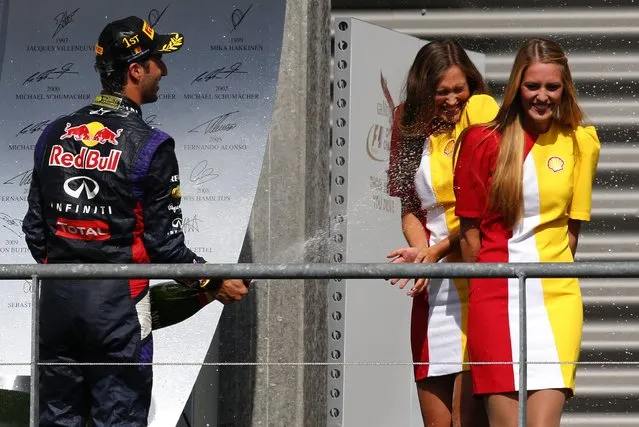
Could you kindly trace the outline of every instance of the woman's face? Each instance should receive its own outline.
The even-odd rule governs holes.
[[[449,123],[457,123],[460,119],[463,108],[470,95],[467,79],[465,75],[459,67],[455,66],[451,66],[443,75],[435,91],[436,116]]]
[[[524,113],[524,124],[526,128],[541,133],[547,131],[550,126],[554,113],[560,104],[563,92],[562,69],[560,65],[552,63],[544,63],[536,62],[528,67],[523,74],[520,90],[521,101]]]

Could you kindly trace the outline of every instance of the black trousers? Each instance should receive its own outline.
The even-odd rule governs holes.
[[[41,289],[39,354],[40,426],[71,426],[76,427],[88,425],[95,427],[112,426],[146,426],[151,399],[152,369],[151,365],[116,365],[120,363],[131,364],[152,362],[152,337],[150,333],[150,312],[148,308],[148,288],[135,298],[131,297],[128,280],[43,280]]]

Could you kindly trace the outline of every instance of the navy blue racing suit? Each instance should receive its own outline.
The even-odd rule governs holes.
[[[44,130],[35,147],[33,176],[28,199],[30,206],[22,224],[26,242],[35,260],[40,263],[198,263],[205,261],[185,246],[180,205],[180,178],[173,140],[168,134],[152,128],[144,122],[139,107],[127,98],[99,95],[93,104],[55,120]],[[41,363],[53,363],[57,365],[40,365],[40,426],[81,426],[90,418],[93,426],[146,426],[151,397],[152,371],[150,364],[153,355],[148,280],[42,280],[39,349]],[[128,363],[128,366],[106,365],[111,363]]]

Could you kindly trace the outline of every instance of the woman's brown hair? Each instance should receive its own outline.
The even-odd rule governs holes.
[[[482,76],[459,43],[454,40],[440,40],[428,43],[419,50],[409,71],[405,88],[405,99],[399,124],[399,129],[403,140],[420,139],[428,137],[433,126],[433,121],[436,117],[435,95],[436,89],[443,76],[450,67],[458,66],[467,79],[470,95],[487,93],[488,90]]]
[[[524,113],[521,102],[520,89],[525,71],[531,65],[538,62],[560,65],[562,72],[563,93],[560,104],[555,112],[553,119],[561,125],[569,126],[574,129],[581,125],[584,116],[577,102],[576,92],[565,53],[559,44],[552,41],[536,38],[525,42],[517,53],[506,89],[501,107],[492,125],[501,135],[499,151],[490,192],[490,209],[502,213],[504,221],[508,227],[513,227],[521,217],[523,212],[523,167],[525,139],[522,123]]]
[[[396,154],[391,153],[392,159],[388,175],[389,179],[389,191],[391,195],[408,194],[413,187],[413,180],[421,159],[421,155],[425,138],[438,129],[436,113],[435,96],[436,89],[444,75],[451,67],[456,66],[464,73],[471,95],[488,93],[488,89],[481,75],[460,44],[453,40],[441,40],[428,43],[419,50],[408,73],[405,89],[405,101],[396,111],[396,127],[398,143]],[[410,202],[402,198],[402,215],[409,211],[417,212],[420,204],[414,200]]]

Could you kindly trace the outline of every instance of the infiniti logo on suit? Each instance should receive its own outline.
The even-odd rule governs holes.
[[[86,176],[76,176],[78,177],[73,177],[66,180],[63,187],[65,193],[72,197],[77,199],[81,197],[82,193],[85,193],[87,200],[93,199],[99,192],[100,188],[98,182]]]

